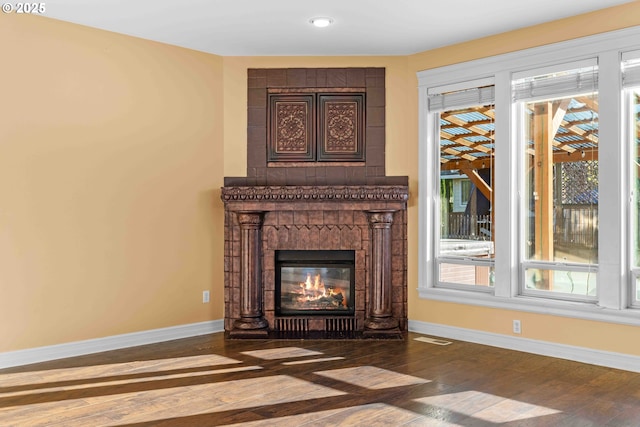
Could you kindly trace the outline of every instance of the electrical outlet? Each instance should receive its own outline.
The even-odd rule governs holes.
[[[202,302],[205,303],[209,303],[210,299],[210,293],[208,290],[204,290],[202,294]]]
[[[519,320],[513,320],[513,333],[518,334],[522,333],[521,332],[521,321]]]

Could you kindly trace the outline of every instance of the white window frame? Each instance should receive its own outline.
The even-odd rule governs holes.
[[[519,251],[521,255],[519,265],[518,295],[527,296],[597,303],[597,296],[565,294],[560,292],[535,289],[527,289],[525,285],[526,269],[537,269],[551,272],[556,271],[579,272],[593,273],[597,275],[598,269],[598,263],[591,264],[528,259],[524,257],[524,243],[526,232],[524,223],[522,224],[518,238],[520,243]],[[588,88],[595,88],[595,93],[598,93],[598,63],[596,58],[589,58],[584,60],[568,62],[528,70],[512,74],[512,88],[518,84],[514,83],[521,79],[565,71],[570,71],[595,67],[596,72],[591,71],[584,73]],[[514,101],[513,107],[516,119],[514,123],[517,139],[512,142],[521,150],[525,132],[524,117],[524,107],[525,103],[557,96],[565,97],[573,95],[575,91],[574,82],[580,82],[572,77],[562,92],[558,92],[552,87],[543,88],[542,92],[538,97],[530,96],[530,90],[526,90],[527,94],[521,93],[521,99]],[[520,186],[518,190],[520,194],[525,194],[524,172],[522,172],[526,166],[524,152],[518,151],[518,158],[519,170],[518,175]],[[523,197],[520,201],[519,212],[524,213],[527,208],[529,201]],[[523,216],[520,215],[519,220],[524,222]],[[594,81],[593,75],[597,76]]]
[[[637,154],[633,152],[634,145],[631,140],[636,137],[635,126],[635,121],[633,117],[634,112],[630,111],[632,99],[631,93],[624,88],[622,113],[624,118],[623,123],[623,140],[627,146],[628,166],[626,181],[630,183],[635,174],[632,173],[633,168],[636,168],[635,161]],[[630,238],[628,243],[628,261],[630,266],[629,289],[628,297],[630,306],[636,308],[640,308],[640,302],[636,298],[638,290],[638,278],[640,278],[640,265],[635,265],[634,252],[635,254],[634,239]],[[640,225],[635,223],[638,214],[634,215],[638,199],[640,195],[635,193],[634,189],[635,185],[630,185],[628,228],[630,231],[630,235],[635,231],[635,227]],[[631,60],[640,60],[640,50],[622,52],[621,65],[624,61]],[[640,85],[637,81],[638,74],[635,74],[635,78],[632,87],[637,87],[636,83]]]
[[[440,166],[428,168],[433,175],[432,179],[435,185],[432,189],[435,208],[433,213],[432,232],[435,238],[433,251],[435,255],[434,261],[431,265],[435,286],[446,288],[494,294],[493,286],[484,286],[441,281],[439,272],[441,265],[461,265],[479,267],[494,268],[494,262],[493,258],[483,259],[472,257],[450,256],[440,254],[440,228],[441,224],[439,187],[440,173]],[[450,92],[462,93],[464,99],[461,104],[451,107],[454,109],[468,106],[475,103],[476,99],[470,100],[468,96],[464,96],[464,91],[483,88],[482,92],[488,94],[492,90],[486,88],[493,86],[493,78],[481,78],[470,81],[460,82],[455,84],[429,88],[428,95],[437,95]],[[428,143],[432,150],[430,156],[434,159],[440,159],[440,129],[439,122],[442,103],[437,110],[433,112],[429,111],[431,127],[431,133],[428,137]],[[478,92],[478,99],[491,99],[491,95],[482,95]]]
[[[622,90],[620,66],[622,52],[640,49],[640,26],[463,63],[418,72],[419,110],[419,192],[418,196],[419,224],[419,276],[418,290],[420,297],[434,300],[524,311],[627,324],[640,325],[640,310],[629,305],[630,272],[627,232],[629,228],[628,216],[630,196],[628,181],[628,143],[623,143],[622,110]],[[599,170],[617,173],[601,173],[599,179],[599,226],[598,295],[596,301],[572,301],[526,296],[519,292],[521,257],[519,241],[511,236],[522,236],[522,224],[519,217],[522,179],[519,173],[518,162],[520,158],[517,143],[517,131],[514,125],[515,105],[512,101],[511,84],[514,74],[564,63],[588,60],[597,58],[599,70]],[[458,289],[441,288],[436,286],[437,235],[434,231],[433,221],[437,219],[437,182],[430,166],[436,147],[432,136],[433,114],[428,114],[427,96],[433,88],[462,86],[482,79],[493,80],[495,87],[495,199],[493,207],[500,219],[495,225],[495,281],[493,293],[481,293]]]

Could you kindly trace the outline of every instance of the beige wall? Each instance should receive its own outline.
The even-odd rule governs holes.
[[[409,319],[509,335],[512,320],[516,316],[523,321],[522,337],[639,355],[638,328],[626,326],[424,300],[417,295],[417,139],[417,71],[425,69],[640,24],[640,1],[599,12],[410,56],[376,57],[219,57],[37,17],[12,15],[0,16],[0,51],[3,55],[0,73],[3,83],[0,106],[0,328],[0,352],[223,318],[223,217],[219,194],[223,176],[246,176],[246,69],[251,68],[318,67],[385,67],[387,71],[386,154],[387,175],[408,175],[410,184],[409,217]],[[201,304],[201,291],[212,290],[212,304]]]
[[[34,16],[1,14],[0,18],[1,86],[0,99],[0,352],[56,344],[223,318],[223,213],[218,191],[222,183],[222,57],[201,53]],[[212,290],[212,303],[201,304],[204,289]]]
[[[522,337],[539,340],[640,356],[640,342],[637,338],[640,328],[635,327],[528,313],[524,313],[473,306],[430,301],[418,298],[417,290],[417,209],[409,209],[409,320],[420,321],[507,335],[511,335],[512,319],[522,320]],[[598,33],[640,25],[640,1],[635,1],[628,4],[541,25],[409,56],[408,75],[415,82],[409,87],[418,84],[414,74],[419,71],[547,44]],[[407,170],[411,183],[417,183],[418,166],[417,161],[417,111],[418,98],[416,90],[410,90],[408,97],[410,106],[407,111],[411,124],[409,152],[416,154],[412,157]],[[415,184],[411,190],[415,198],[417,189]]]

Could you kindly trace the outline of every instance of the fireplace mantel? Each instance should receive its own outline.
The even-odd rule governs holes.
[[[373,185],[307,186],[286,185],[282,186],[223,186],[221,197],[225,206],[225,329],[231,337],[270,337],[292,319],[280,319],[274,311],[274,260],[276,250],[354,250],[356,258],[356,313],[349,328],[365,337],[384,337],[401,335],[407,329],[406,312],[406,204],[408,197],[408,185]],[[307,319],[295,319],[295,329],[324,332],[331,320],[315,317]]]
[[[361,209],[366,205],[381,206],[380,201],[390,208],[389,202],[397,202],[393,205],[400,209],[404,208],[408,197],[408,187],[399,185],[367,185],[345,186],[292,186],[228,186],[222,188],[222,199],[228,209],[234,210],[237,202],[242,210],[254,202],[260,209],[267,210],[275,209],[277,205],[270,205],[266,203],[309,202],[350,203],[355,203],[354,208]],[[296,209],[305,208],[318,209],[318,205],[300,206],[296,205]]]

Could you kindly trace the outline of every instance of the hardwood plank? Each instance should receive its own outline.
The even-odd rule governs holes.
[[[413,340],[420,335],[410,333],[404,341],[374,340],[317,341],[313,340],[228,340],[220,333],[80,357],[0,370],[0,425],[5,426],[173,426],[232,425],[255,426],[397,425],[410,426],[581,426],[615,427],[637,425],[640,418],[640,374],[470,343],[455,341],[445,347]]]

